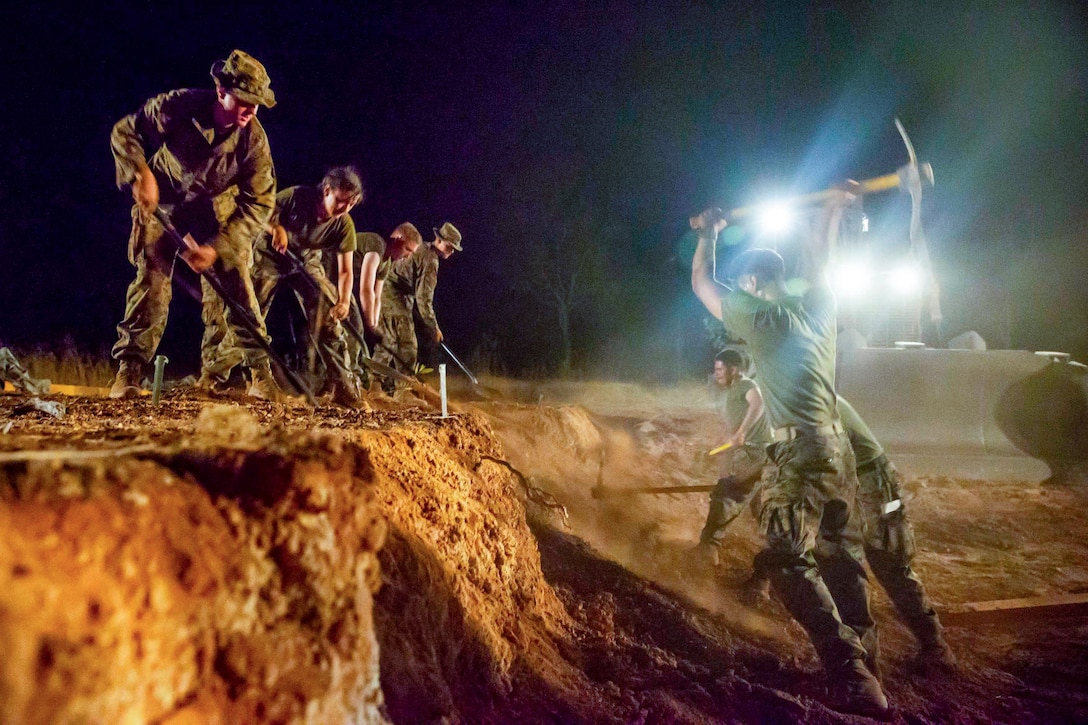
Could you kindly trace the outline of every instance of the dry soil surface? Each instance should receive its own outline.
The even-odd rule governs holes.
[[[526,403],[493,393],[491,401],[462,402],[451,417],[377,397],[366,410],[317,410],[174,390],[162,403],[65,397],[62,419],[27,407],[25,394],[0,394],[0,723],[479,722],[853,722],[861,719],[836,712],[804,634],[775,602],[742,603],[741,590],[760,539],[750,513],[734,522],[717,569],[701,567],[689,555],[706,511],[706,494],[593,497],[593,490],[712,483],[713,414],[688,405],[597,405],[624,396],[624,387],[601,384],[585,406]],[[1084,592],[1088,587],[1088,527],[1085,490],[926,476],[906,480],[906,500],[920,545],[916,567],[941,610],[972,602]],[[960,664],[954,673],[926,674],[913,668],[914,643],[878,590],[873,605],[882,634],[885,683],[896,722],[1085,722],[1088,714],[1088,620],[1037,616],[946,629]]]

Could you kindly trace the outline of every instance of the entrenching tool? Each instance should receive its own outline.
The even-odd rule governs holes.
[[[450,349],[444,342],[439,342],[440,346],[453,361],[466,375],[474,386],[478,386],[478,380]]]
[[[596,499],[608,497],[622,497],[632,495],[657,494],[709,493],[715,490],[716,485],[665,486],[659,487],[645,487],[609,489],[599,483],[591,489],[591,496]],[[708,455],[713,456],[721,453],[733,447],[733,443],[726,443],[710,451]]]
[[[319,403],[313,393],[297,373],[290,368],[259,331],[259,326],[252,317],[250,311],[226,292],[221,281],[212,269],[208,268],[202,275],[231,311],[234,317],[253,337],[256,342],[279,368],[291,383],[306,399],[313,407],[319,407]],[[167,235],[180,250],[195,250],[198,246],[194,240],[179,233],[164,210],[156,208],[153,214],[163,227]]]

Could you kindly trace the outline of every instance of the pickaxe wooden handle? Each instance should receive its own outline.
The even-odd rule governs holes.
[[[642,487],[615,489],[596,486],[591,489],[592,498],[624,497],[633,495],[652,494],[675,494],[698,493],[708,493],[715,490],[716,485],[692,485],[685,486]]]
[[[919,181],[931,186],[934,182],[932,166],[927,162],[918,164],[907,164],[893,173],[860,182],[858,188],[850,192],[859,195],[870,194],[895,189],[907,191]],[[837,189],[829,189],[779,200],[775,202],[791,206],[801,206],[826,201],[841,192]],[[739,219],[759,211],[764,205],[758,204],[732,209],[726,215],[727,220]]]

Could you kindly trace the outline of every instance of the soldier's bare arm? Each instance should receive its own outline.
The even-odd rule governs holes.
[[[698,243],[692,262],[692,288],[697,297],[711,314],[718,319],[722,318],[721,305],[723,288],[714,281],[713,268],[713,246],[716,242],[718,233],[727,226],[720,210],[711,209],[690,220],[691,227],[698,232]]]
[[[337,256],[338,266],[337,288],[338,296],[336,304],[330,309],[330,316],[339,321],[343,320],[348,316],[350,301],[354,279],[352,260],[353,256],[353,251],[339,252]]]
[[[374,329],[377,325],[378,316],[380,311],[380,295],[381,281],[377,280],[377,271],[381,261],[381,256],[376,252],[368,252],[363,255],[360,272],[359,296],[363,319],[367,329]]]

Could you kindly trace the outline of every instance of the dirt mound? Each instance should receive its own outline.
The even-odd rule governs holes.
[[[711,414],[690,407],[600,416],[581,407],[490,403],[450,418],[388,402],[365,411],[310,410],[194,396],[177,391],[161,405],[71,398],[64,420],[38,412],[14,414],[23,396],[0,396],[0,637],[0,722],[306,723],[373,722],[851,722],[833,710],[806,637],[775,603],[744,604],[738,592],[760,540],[747,514],[733,524],[720,568],[700,571],[687,553],[705,516],[705,495],[592,497],[593,488],[706,483],[714,468],[704,455],[713,438]],[[939,603],[1065,590],[1087,579],[1081,492],[933,478],[908,480],[905,490],[922,546],[917,565]],[[912,642],[879,592],[874,612],[884,636],[886,683],[900,722],[1081,720],[1088,717],[1085,689],[1088,631],[1079,622],[1045,621],[948,632],[964,666],[955,678],[929,679],[911,669]]]
[[[212,418],[233,423],[217,437],[191,439],[155,450],[152,460],[121,456],[60,456],[49,462],[7,460],[0,470],[0,639],[5,645],[0,680],[3,723],[99,722],[344,722],[359,714],[375,720],[382,702],[371,616],[371,591],[378,586],[377,552],[386,531],[365,487],[366,458],[331,437],[300,438],[280,431],[254,433],[256,422],[238,410]],[[232,445],[222,443],[240,430],[250,432]]]

